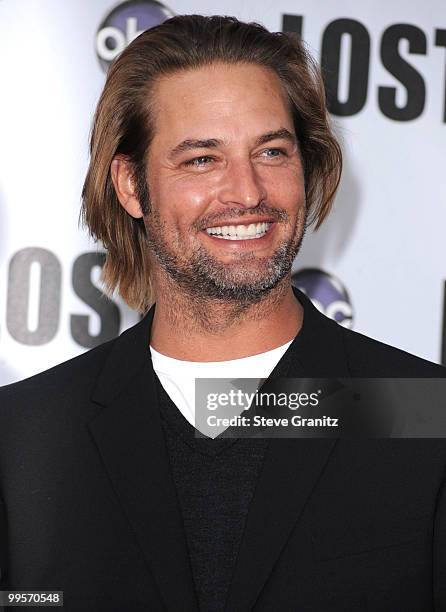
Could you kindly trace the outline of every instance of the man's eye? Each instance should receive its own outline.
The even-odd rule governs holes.
[[[286,153],[283,149],[277,148],[270,148],[263,151],[263,153],[268,159],[278,158],[286,155]]]
[[[213,158],[209,156],[200,156],[195,158],[194,158],[185,162],[185,165],[190,166],[202,167],[208,164],[212,161],[213,161]]]

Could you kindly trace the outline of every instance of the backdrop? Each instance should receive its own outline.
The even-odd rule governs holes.
[[[371,0],[308,0],[240,1],[168,0],[168,4],[139,0],[118,3],[109,0],[0,0],[0,52],[2,93],[0,100],[0,384],[24,378],[108,340],[139,319],[118,300],[105,300],[99,280],[104,251],[78,229],[80,193],[88,161],[87,145],[92,116],[110,62],[139,32],[177,13],[230,14],[242,19],[259,21],[271,30],[299,31],[323,66],[330,107],[345,155],[345,170],[333,213],[318,233],[308,234],[294,267],[293,281],[305,290],[321,310],[341,324],[436,362],[446,361],[444,322],[445,317],[446,127],[446,15],[444,1]]]

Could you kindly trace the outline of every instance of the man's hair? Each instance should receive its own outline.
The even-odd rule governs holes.
[[[258,23],[243,23],[233,17],[219,16],[184,15],[174,17],[138,36],[111,65],[94,117],[90,141],[90,163],[82,193],[81,219],[95,239],[101,240],[107,251],[102,277],[107,291],[112,294],[116,289],[132,308],[145,312],[154,300],[144,222],[129,215],[119,202],[112,182],[110,168],[114,155],[121,154],[131,162],[138,198],[146,215],[149,196],[145,170],[148,150],[154,133],[153,113],[150,102],[153,89],[160,77],[180,71],[194,69],[217,62],[230,63],[250,63],[271,69],[277,74],[290,101],[304,172],[308,222],[318,228],[329,211],[340,179],[342,160],[341,150],[331,130],[325,100],[324,88],[319,70],[297,35],[279,32],[272,33]]]

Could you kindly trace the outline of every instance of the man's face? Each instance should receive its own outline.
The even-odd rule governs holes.
[[[252,64],[215,64],[203,68],[176,73],[160,80],[154,91],[155,131],[148,155],[147,173],[150,197],[150,213],[144,217],[150,247],[160,268],[192,295],[253,304],[274,287],[288,274],[304,233],[305,221],[305,197],[303,173],[291,113],[279,79],[272,71]]]

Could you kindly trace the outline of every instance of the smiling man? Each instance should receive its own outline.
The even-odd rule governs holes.
[[[133,180],[133,167],[126,156],[117,156],[111,164],[111,174],[120,203],[133,218],[144,218],[151,274],[156,290],[156,307],[150,345],[161,353],[184,360],[207,361],[241,358],[277,347],[294,338],[301,324],[303,310],[293,293],[288,277],[304,233],[306,212],[304,174],[290,106],[278,76],[270,68],[242,62],[228,64],[221,61],[166,75],[158,79],[151,93],[152,118],[154,129],[145,167],[150,196],[140,197]],[[224,343],[220,340],[224,329],[230,337]]]
[[[149,611],[331,611],[422,612],[446,610],[446,499],[444,489],[446,450],[443,440],[388,440],[217,438],[198,436],[195,426],[194,382],[196,378],[367,377],[442,377],[444,369],[345,329],[320,314],[305,296],[291,286],[291,268],[308,225],[320,225],[329,212],[341,173],[341,153],[330,127],[320,75],[298,39],[232,18],[193,16],[175,17],[137,37],[112,65],[96,111],[91,138],[91,160],[83,191],[83,220],[108,251],[103,276],[109,292],[117,290],[130,305],[144,314],[142,321],[116,339],[66,363],[0,391],[0,582],[11,590],[64,590],[64,609],[75,612]]]

